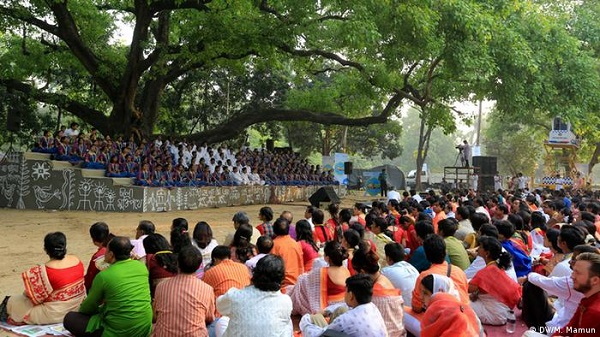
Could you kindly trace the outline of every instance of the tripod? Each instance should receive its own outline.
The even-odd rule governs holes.
[[[459,151],[455,160],[454,167],[457,167],[457,165],[460,158],[461,165],[462,167],[466,166],[464,164],[464,159],[462,155],[462,150],[459,150]]]

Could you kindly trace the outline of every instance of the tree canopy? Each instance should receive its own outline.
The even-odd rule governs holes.
[[[248,126],[268,122],[304,121],[323,125],[364,126],[385,123],[398,116],[398,106],[407,102],[418,108],[427,128],[441,128],[446,134],[454,131],[457,118],[465,118],[451,103],[456,101],[483,98],[496,100],[500,112],[509,115],[535,113],[580,117],[593,104],[592,93],[599,88],[595,59],[568,30],[565,20],[556,20],[556,12],[536,0],[405,0],[401,1],[277,0],[52,0],[6,0],[0,7],[0,26],[4,32],[0,49],[0,84],[9,93],[19,92],[33,102],[43,103],[67,111],[106,134],[139,134],[145,137],[157,132],[185,132],[192,139],[216,142],[239,136]],[[133,27],[132,43],[126,44],[118,36],[123,26]],[[367,129],[362,137],[372,137]]]

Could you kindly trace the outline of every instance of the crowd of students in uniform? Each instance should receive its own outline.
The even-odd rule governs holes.
[[[163,140],[160,136],[151,141],[143,140],[138,143],[132,137],[126,140],[119,136],[114,140],[109,136],[101,137],[94,128],[89,134],[79,133],[77,124],[73,123],[70,129],[58,131],[53,137],[48,130],[35,142],[32,152],[51,153],[55,160],[65,161],[89,169],[105,169],[107,177],[133,177],[135,185],[148,186],[178,187],[261,185],[326,185],[337,184],[332,170],[322,170],[319,165],[310,165],[306,159],[288,149],[272,151],[263,148],[251,150],[246,146],[236,152],[229,149],[225,145],[213,147],[204,144],[200,145],[184,140],[177,141]]]
[[[66,239],[63,233],[49,233],[43,245],[51,260],[24,272],[25,294],[6,298],[1,308],[4,319],[13,324],[40,324],[60,322],[76,336],[354,336],[485,336],[487,325],[505,325],[518,307],[523,319],[531,329],[526,335],[584,336],[598,333],[600,328],[600,255],[598,244],[600,203],[589,194],[543,193],[519,190],[511,194],[502,191],[486,197],[472,191],[451,195],[405,193],[386,202],[376,201],[369,205],[358,203],[351,209],[332,204],[324,211],[310,205],[296,223],[292,212],[284,211],[277,217],[269,206],[260,208],[258,226],[251,226],[249,216],[241,211],[232,216],[233,229],[219,245],[209,224],[201,221],[192,230],[184,218],[173,219],[168,239],[157,233],[150,221],[139,222],[135,239],[112,235],[106,223],[91,225],[90,235],[98,250],[91,258],[85,275],[81,261],[66,253]],[[293,317],[299,319],[294,330]]]

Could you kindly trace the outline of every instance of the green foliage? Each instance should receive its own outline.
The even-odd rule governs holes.
[[[560,115],[572,121],[588,116],[590,111],[597,111],[600,80],[598,73],[598,2],[586,1],[576,6],[553,5],[550,1],[509,0],[415,0],[393,1],[286,0],[146,1],[116,0],[27,1],[7,0],[0,7],[0,28],[6,33],[0,36],[0,85],[26,94],[31,100],[59,107],[106,133],[176,133],[209,140],[244,139],[249,126],[267,136],[281,136],[308,153],[338,150],[392,158],[401,152],[398,106],[404,102],[420,109],[426,128],[454,134],[457,121],[470,119],[452,107],[453,102],[484,99],[496,100],[499,114],[528,120],[538,115]],[[129,46],[117,37],[123,24],[133,28],[134,37]]]
[[[541,158],[543,154],[543,141],[547,138],[549,129],[542,126],[547,123],[549,125],[550,121],[541,116],[534,120],[530,120],[528,124],[521,123],[518,120],[506,117],[494,111],[488,115],[487,121],[488,125],[482,132],[486,155],[498,157],[498,170],[501,175],[515,175],[520,172],[532,176],[538,162]]]
[[[446,134],[440,129],[436,129],[432,131],[429,154],[425,161],[431,170],[437,172],[441,172],[444,166],[453,166],[456,160],[457,152],[455,147],[463,136],[458,130],[451,134]],[[400,167],[406,173],[416,168],[417,149],[418,147],[420,120],[419,112],[415,109],[409,109],[405,116],[401,119],[402,123],[403,133],[400,141],[403,147],[403,151],[401,156],[392,162]]]

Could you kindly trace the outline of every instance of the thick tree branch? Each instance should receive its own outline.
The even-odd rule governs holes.
[[[305,50],[295,49],[285,45],[280,45],[278,48],[285,52],[297,56],[305,57],[314,56],[320,56],[328,59],[333,60],[344,66],[351,67],[363,72],[365,69],[363,65],[357,62],[351,61],[346,59],[334,53],[316,49],[309,50]]]
[[[429,100],[431,92],[431,88],[433,83],[433,78],[434,80],[433,74],[436,68],[440,63],[442,61],[442,57],[438,55],[432,62],[429,68],[427,73],[427,77],[425,93],[424,98],[425,100]]]
[[[169,70],[164,78],[166,84],[171,82],[175,80],[186,73],[195,69],[201,68],[207,63],[203,61],[195,62],[186,62],[179,59],[169,65]],[[249,56],[254,55],[259,55],[255,50],[249,50],[239,54],[221,53],[210,59],[213,60],[222,59],[237,60],[242,59]]]
[[[86,105],[71,99],[64,95],[56,93],[50,93],[42,91],[29,84],[17,80],[9,79],[0,79],[0,84],[6,88],[24,93],[30,98],[36,101],[52,105],[59,107],[92,124],[102,132],[106,134],[110,133],[108,126],[108,119],[106,115],[100,111],[93,109]]]
[[[588,172],[591,172],[596,164],[598,163],[600,156],[600,142],[597,142],[595,145],[595,149],[593,154],[589,162]]]
[[[260,10],[273,15],[278,19],[281,21],[286,21],[287,19],[288,18],[282,15],[273,8],[268,5],[267,0],[261,0],[259,7]]]
[[[336,113],[326,112],[319,113],[314,111],[271,108],[259,110],[244,111],[236,115],[213,129],[194,134],[189,136],[190,139],[206,141],[210,143],[218,142],[232,138],[241,132],[246,128],[252,125],[269,121],[305,121],[328,125],[364,126],[374,124],[382,124],[386,122],[391,115],[397,108],[403,99],[401,95],[397,94],[392,96],[381,113],[373,116],[358,118],[349,118]]]
[[[326,15],[321,17],[320,16],[317,20],[318,22],[322,22],[331,20],[340,21],[347,21],[348,19],[348,18],[342,15]]]
[[[211,9],[206,5],[213,1],[209,0],[163,0],[161,1],[152,1],[150,5],[150,9],[153,13],[157,13],[165,10],[188,9],[195,9],[201,11],[208,11]]]
[[[16,6],[8,8],[9,7],[0,6],[0,15],[10,17],[26,23],[28,23],[60,38],[60,33],[58,27],[50,24],[45,21],[39,19],[32,15],[30,11],[22,6]]]
[[[105,73],[100,72],[100,60],[82,40],[76,23],[68,9],[66,1],[46,1],[49,7],[53,13],[58,24],[59,37],[68,45],[73,54],[87,70],[109,98],[113,99],[117,96],[117,91],[115,85],[116,82]]]
[[[135,8],[131,6],[117,6],[114,4],[105,3],[103,4],[96,5],[96,9],[103,11],[109,11],[124,12],[132,14],[135,14]]]
[[[420,62],[421,61],[417,61],[412,64],[411,65],[407,71],[403,76],[404,87],[409,86],[409,81],[410,77],[415,69],[419,66]]]

